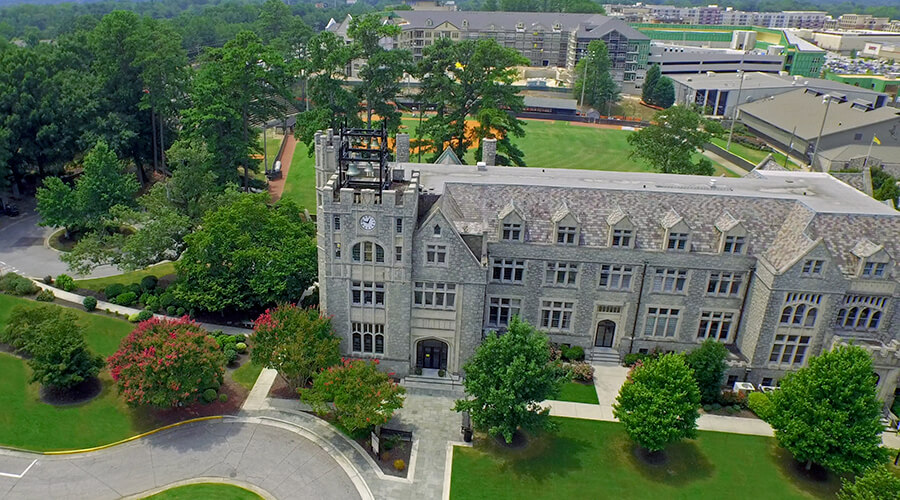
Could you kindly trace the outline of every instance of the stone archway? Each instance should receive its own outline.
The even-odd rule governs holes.
[[[416,351],[417,355],[416,362],[416,366],[426,369],[438,369],[447,370],[447,362],[449,355],[449,346],[446,342],[434,339],[426,339],[418,341]]]
[[[612,348],[614,343],[616,326],[615,322],[608,320],[603,320],[598,322],[597,327],[594,347]]]

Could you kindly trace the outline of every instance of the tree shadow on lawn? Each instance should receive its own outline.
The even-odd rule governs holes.
[[[840,476],[830,472],[815,463],[808,472],[804,463],[797,462],[789,451],[780,446],[774,441],[770,447],[770,456],[779,474],[798,489],[806,493],[819,498],[834,498],[841,485]]]
[[[591,446],[589,440],[574,439],[568,436],[560,435],[553,431],[548,431],[533,435],[527,435],[527,443],[514,442],[512,446],[507,446],[492,437],[482,436],[476,447],[495,457],[503,458],[499,468],[501,472],[527,477],[539,482],[580,471],[588,464],[583,464],[581,453]]]
[[[712,477],[715,467],[702,452],[695,441],[683,441],[668,446],[664,451],[664,457],[655,455],[648,462],[646,451],[640,448],[627,437],[621,437],[615,445],[619,452],[620,459],[645,478],[653,482],[677,487]]]

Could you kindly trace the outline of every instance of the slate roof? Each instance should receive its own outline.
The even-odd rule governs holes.
[[[578,30],[580,36],[588,38],[598,38],[614,30],[630,39],[641,40],[649,40],[648,36],[633,28],[621,20],[600,15],[569,13],[511,12],[466,11],[396,11],[397,17],[394,21],[404,30],[434,28],[446,22],[461,30],[482,31],[515,31],[518,23],[523,23],[525,31],[543,30],[550,31],[556,23],[560,24],[561,30],[568,31]],[[463,27],[464,20],[468,22],[468,28]],[[431,19],[431,25],[426,24]]]

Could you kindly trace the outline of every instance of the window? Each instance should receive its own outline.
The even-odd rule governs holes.
[[[888,301],[887,297],[855,295],[850,295],[845,297],[842,307],[839,309],[836,321],[836,327],[843,330],[862,331],[874,331],[878,330],[883,313]]]
[[[574,263],[558,262],[546,262],[545,285],[561,285],[565,286],[572,285],[576,285],[578,268],[578,264]]]
[[[577,227],[571,226],[559,226],[557,229],[557,244],[567,244],[572,245],[576,244],[577,232]]]
[[[633,232],[632,230],[622,229],[614,229],[612,239],[611,246],[614,247],[627,248],[631,247],[631,244]]]
[[[497,282],[508,283],[522,283],[525,266],[525,260],[509,259],[500,259],[494,258],[492,261],[492,280]]]
[[[512,317],[519,315],[521,300],[514,298],[492,297],[489,300],[489,305],[488,326],[502,327],[508,325]]]
[[[507,241],[521,241],[522,225],[517,223],[504,223],[502,229],[502,240]]]
[[[395,222],[395,230],[397,234],[401,234],[403,231],[403,219],[398,217]]]
[[[741,273],[725,272],[711,272],[709,278],[707,289],[707,295],[714,296],[730,297],[739,296],[741,288],[743,275]]]
[[[680,313],[680,309],[648,307],[644,334],[645,336],[666,337],[674,337],[677,329],[677,324]]]
[[[857,141],[862,140],[862,133],[858,133],[854,134],[854,140]]]
[[[780,320],[780,325],[785,326],[811,328],[815,326],[817,315],[817,306],[821,301],[821,295],[815,294],[789,293],[786,297],[785,303]]]
[[[811,276],[816,276],[821,275],[824,264],[824,260],[811,259],[804,262],[801,273],[802,275]]]
[[[669,233],[667,249],[671,250],[675,250],[682,251],[686,250],[688,241],[689,235],[688,233],[677,233],[673,232]]]
[[[375,324],[354,322],[351,324],[352,330],[352,351],[356,352],[384,354],[384,325],[380,324]]]
[[[545,300],[542,301],[541,316],[541,327],[550,330],[569,330],[571,327],[571,318],[574,307],[574,302],[555,301]]]
[[[426,262],[432,264],[446,264],[446,245],[426,245]]]
[[[402,262],[402,250],[403,250],[402,246],[395,246],[395,262]]]
[[[414,304],[419,307],[431,309],[438,309],[455,310],[455,305],[456,285],[452,284],[429,282],[416,282],[414,289]]]
[[[765,377],[767,378],[763,378],[760,385],[764,386],[765,387],[773,387],[773,378],[769,377]]]
[[[385,302],[385,288],[384,283],[363,281],[353,281],[351,285],[351,301],[353,305],[371,305],[383,307]]]
[[[884,276],[886,268],[886,263],[882,263],[866,262],[863,268],[862,277],[867,278],[880,278]]]
[[[335,215],[334,217],[333,215],[333,230],[338,232],[341,228],[341,219],[339,215]]]
[[[734,385],[738,380],[738,376],[736,375],[729,375],[726,382],[726,386],[729,387],[733,387]]]
[[[435,225],[433,228],[433,235],[436,237],[440,237],[442,232],[441,226],[439,225]]]
[[[710,338],[720,341],[728,341],[732,328],[734,313],[730,312],[722,312],[704,311],[701,315],[697,337],[702,340]]]
[[[356,262],[371,262],[384,263],[384,249],[379,245],[372,242],[361,242],[353,246],[352,253],[352,259]]]
[[[340,259],[341,257],[341,243],[334,243],[334,258],[336,259]]]
[[[655,270],[653,286],[653,292],[666,293],[674,293],[684,291],[686,280],[687,271],[676,269],[658,269]]]
[[[611,290],[630,290],[633,274],[633,267],[624,265],[601,265],[599,287]]]
[[[723,253],[728,253],[739,254],[743,253],[745,242],[745,236],[726,236],[725,239],[723,249]]]
[[[775,338],[769,361],[774,363],[798,365],[802,364],[810,341],[811,336],[790,335],[778,334]]]

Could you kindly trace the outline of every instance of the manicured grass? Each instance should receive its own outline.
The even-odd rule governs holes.
[[[563,387],[557,400],[581,403],[594,404],[599,404],[596,389],[593,384],[583,384],[576,382],[568,382]]]
[[[648,465],[634,453],[634,446],[619,423],[560,418],[556,418],[559,428],[557,432],[538,439],[523,450],[502,449],[491,440],[482,440],[476,448],[454,448],[450,495],[452,499],[516,499],[599,498],[622,499],[790,499],[833,498],[841,483],[832,476],[827,482],[817,482],[800,476],[789,453],[779,448],[773,438],[700,431],[698,439],[670,446],[666,452],[668,459],[663,465]]]
[[[758,164],[768,156],[769,152],[755,149],[746,146],[732,141],[730,152],[745,159],[754,164]],[[773,158],[779,165],[785,165],[785,155],[776,151],[772,152]],[[727,138],[722,138],[714,137],[709,141],[725,149],[727,144]],[[788,162],[788,168],[792,168],[797,167],[792,162]]]
[[[28,384],[31,373],[24,360],[0,352],[0,444],[41,451],[92,447],[120,440],[145,430],[144,425],[120,399],[107,370],[102,371],[100,377],[103,387],[101,394],[86,403],[59,407],[40,402],[39,384]],[[120,339],[130,332],[133,326],[124,321],[77,311],[80,325],[85,327],[86,340],[91,350],[107,357],[117,349]],[[0,294],[0,328],[4,327],[12,308],[20,304],[36,306],[36,302]]]
[[[267,133],[265,149],[268,160],[270,166],[273,165],[282,142],[283,136],[274,134],[274,129],[270,129]],[[261,146],[263,142],[263,135],[260,133],[259,140]]]
[[[218,483],[200,483],[172,488],[145,498],[145,500],[254,500],[262,498],[259,495],[246,489],[231,485]]]
[[[254,363],[248,361],[245,362],[232,373],[232,379],[250,391],[252,388],[260,374],[263,367]]]
[[[145,276],[152,275],[158,277],[175,274],[174,262],[165,262],[148,267],[144,269],[125,273],[108,277],[91,279],[76,280],[77,287],[97,291],[103,291],[108,285],[116,283],[126,285],[140,281]]]
[[[308,209],[311,213],[315,213],[316,207],[315,178],[314,158],[308,155],[308,148],[306,144],[298,142],[295,147],[288,174],[284,187],[282,199],[290,199],[302,207]]]

